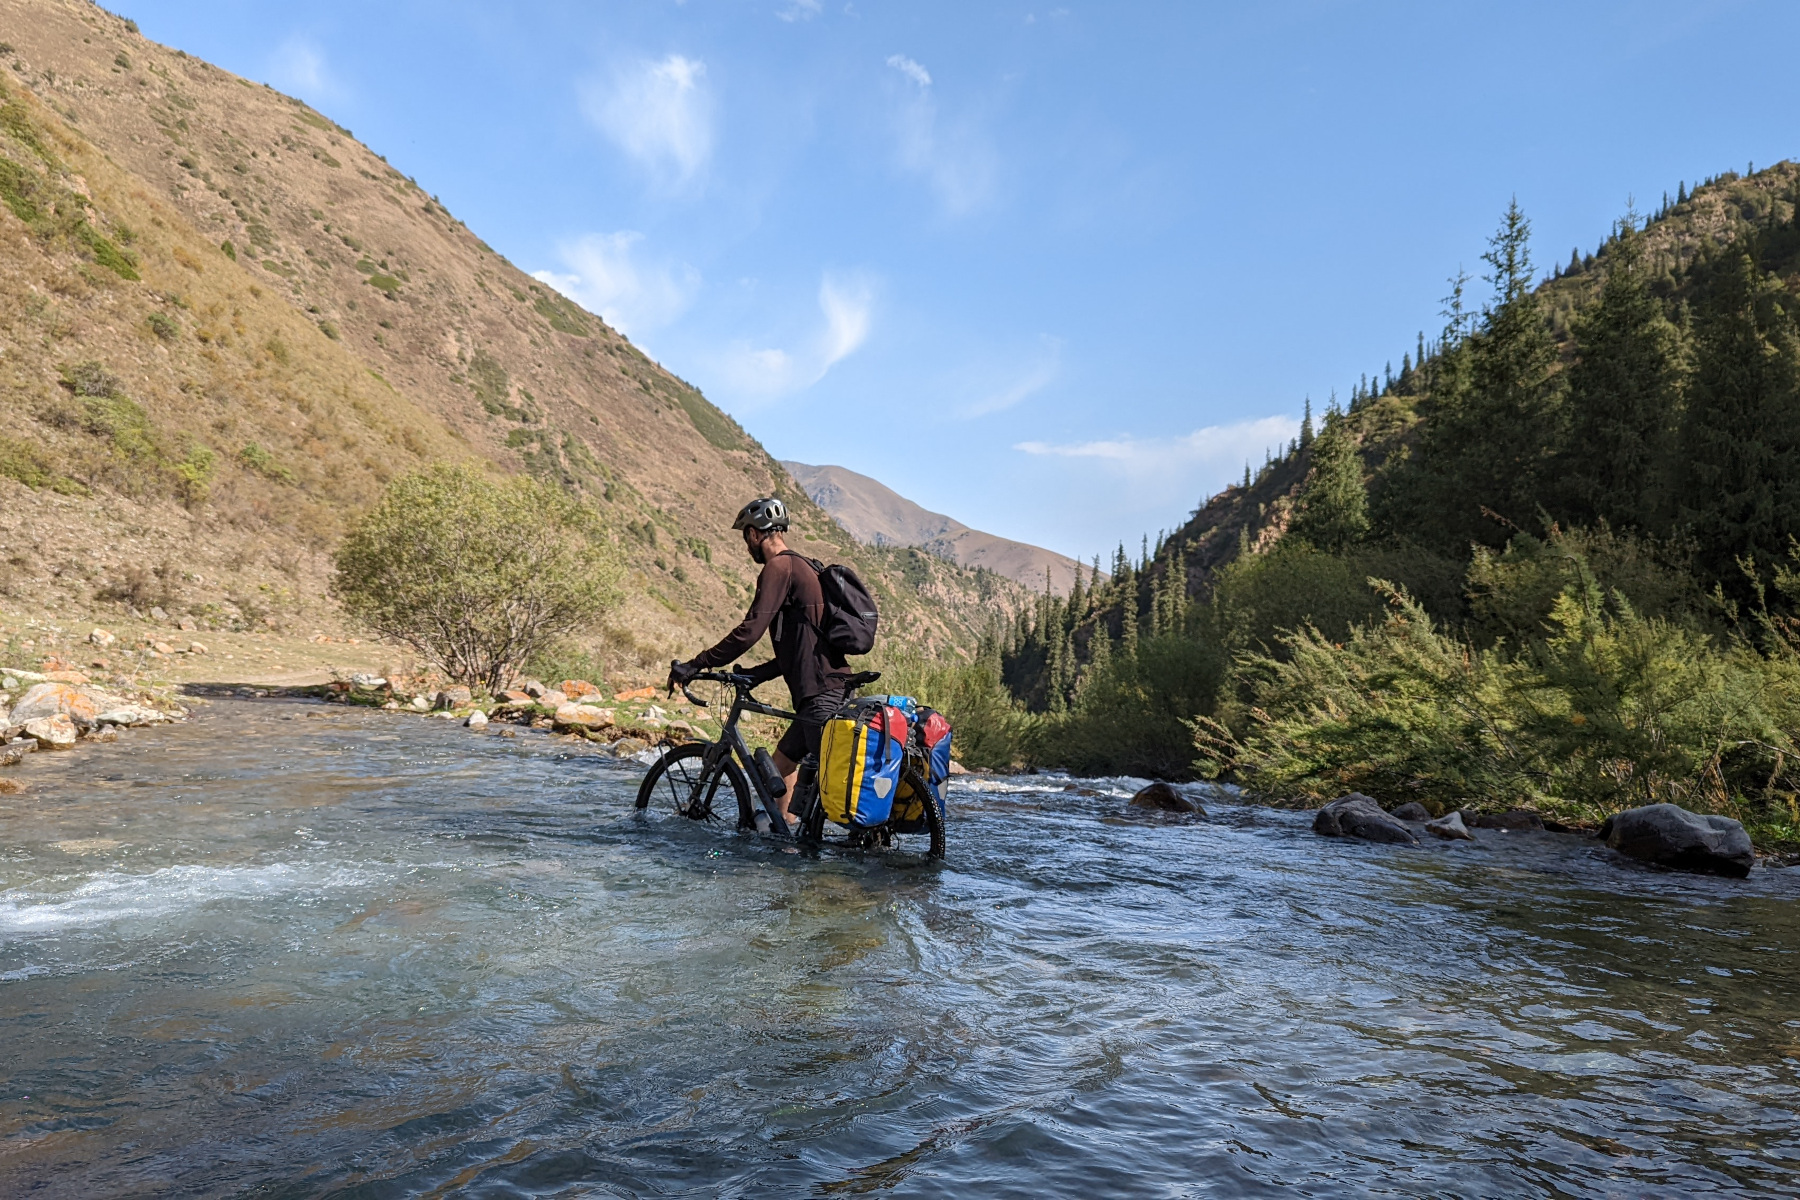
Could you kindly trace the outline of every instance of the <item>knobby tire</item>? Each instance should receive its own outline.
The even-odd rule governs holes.
[[[693,785],[705,770],[704,757],[713,744],[701,742],[683,745],[668,752],[654,764],[641,782],[635,806],[641,811],[648,809],[654,800],[658,807],[673,814],[699,820],[733,820],[728,800],[721,809],[719,793],[721,784],[727,784],[736,799],[735,829],[754,828],[750,785],[739,764],[728,756],[714,769],[703,790],[698,813],[685,811]]]

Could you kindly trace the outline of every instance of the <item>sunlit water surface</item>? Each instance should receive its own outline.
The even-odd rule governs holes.
[[[1401,849],[1318,839],[1303,816],[1208,799],[1206,819],[1126,815],[1130,781],[984,780],[952,788],[948,863],[933,868],[914,855],[805,857],[766,841],[637,819],[631,803],[640,771],[540,736],[476,736],[448,722],[277,701],[211,704],[193,723],[17,768],[28,793],[0,801],[0,1193],[51,1195],[793,1196],[844,1193],[1011,1196],[1690,1194],[1800,1191],[1800,1026],[1795,954],[1800,873],[1758,869],[1744,882],[1651,873],[1571,836],[1484,833],[1478,844]]]

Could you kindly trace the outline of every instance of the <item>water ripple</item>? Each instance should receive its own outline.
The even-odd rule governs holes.
[[[186,728],[137,732],[105,752],[28,759],[25,794],[0,810],[0,1022],[10,1054],[0,1094],[0,1188],[38,1194],[816,1196],[845,1194],[1029,1196],[1794,1194],[1800,1172],[1800,1020],[1793,1017],[1796,874],[1759,870],[1742,882],[1653,873],[1574,837],[1481,831],[1475,843],[1407,849],[1323,841],[1301,815],[1242,806],[1228,789],[1205,793],[1206,818],[1129,814],[1136,779],[968,778],[953,788],[948,862],[931,867],[915,853],[801,855],[768,841],[637,818],[630,808],[638,772],[544,736],[478,737],[448,723],[280,702],[223,701]]]

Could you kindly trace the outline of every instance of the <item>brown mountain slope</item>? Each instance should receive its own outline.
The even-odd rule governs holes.
[[[780,463],[821,508],[863,545],[915,546],[965,567],[987,569],[1034,590],[1043,591],[1047,577],[1053,594],[1066,595],[1074,582],[1078,561],[1046,549],[979,531],[943,514],[931,512],[869,477],[836,465],[815,466],[784,460]]]
[[[634,586],[614,639],[647,660],[693,644],[742,611],[754,572],[728,522],[750,495],[779,493],[793,505],[799,538],[812,554],[855,562],[883,597],[893,628],[929,645],[966,645],[995,602],[988,587],[945,563],[905,568],[859,549],[734,422],[604,324],[506,263],[424,192],[344,131],[301,103],[141,37],[127,22],[79,0],[0,0],[0,80],[8,117],[0,123],[0,228],[7,346],[0,364],[0,480],[12,577],[73,605],[132,561],[167,559],[190,576],[187,603],[223,608],[249,588],[320,621],[324,557],[343,524],[392,474],[436,457],[470,457],[555,478],[600,503],[629,552]],[[69,497],[49,533],[26,533],[24,513],[57,489]],[[69,568],[92,545],[119,546],[118,562]],[[143,543],[120,543],[120,524],[161,532]]]

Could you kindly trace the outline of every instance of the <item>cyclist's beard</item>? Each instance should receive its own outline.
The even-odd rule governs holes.
[[[748,552],[753,561],[758,565],[762,565],[766,563],[766,558],[763,546],[759,543],[748,545]]]

